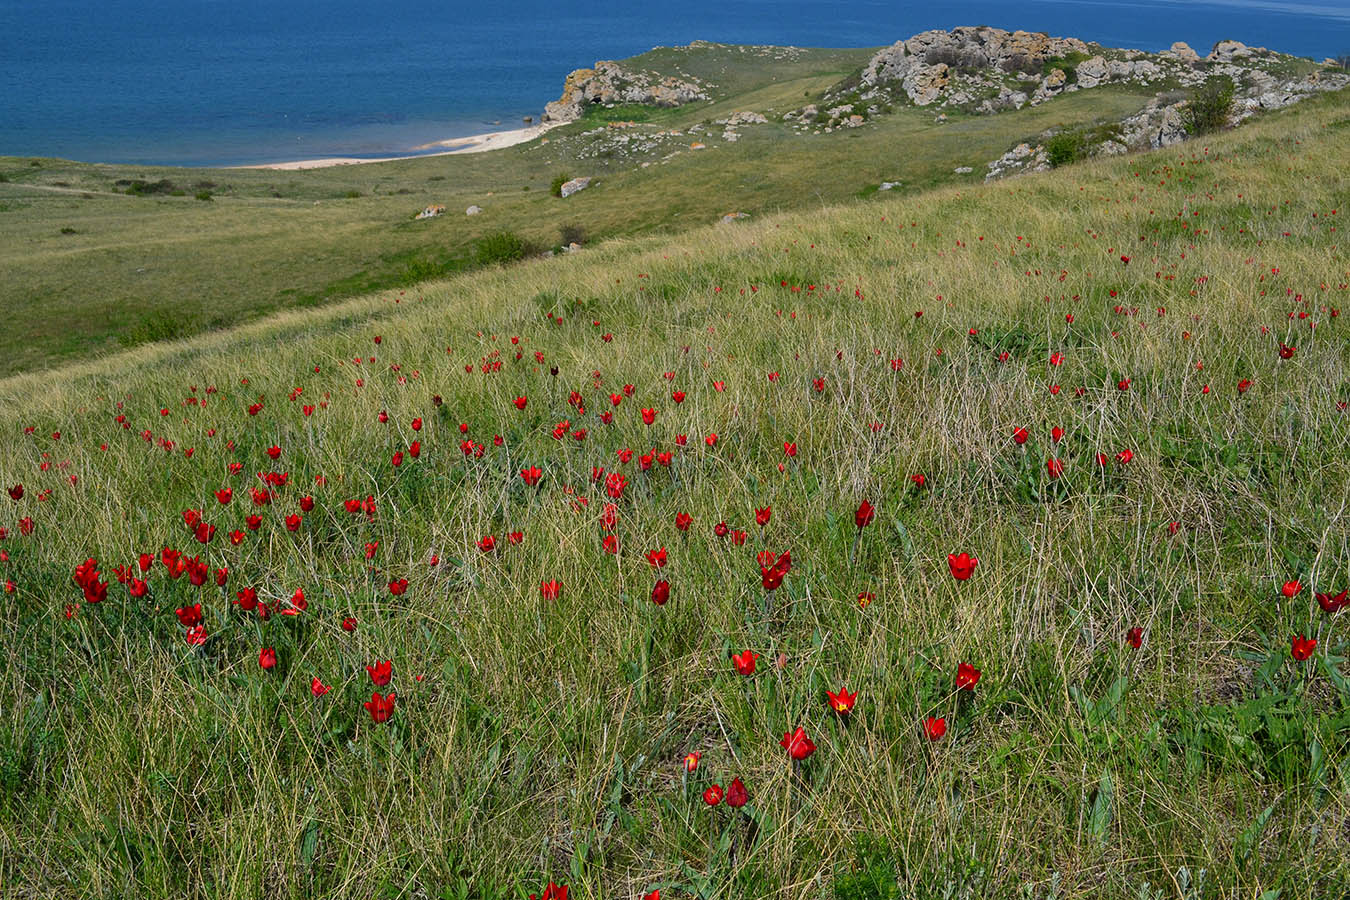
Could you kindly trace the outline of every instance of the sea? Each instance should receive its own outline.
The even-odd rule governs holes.
[[[1127,0],[1037,0],[927,3],[869,0],[689,0],[574,4],[525,0],[0,0],[0,155],[48,156],[88,161],[176,165],[243,165],[334,156],[370,157],[408,153],[425,142],[522,127],[524,116],[538,117],[572,69],[692,40],[822,47],[879,47],[927,29],[979,24],[1073,36],[1111,46],[1157,51],[1181,39],[1203,54],[1218,40],[1228,38],[1319,59],[1350,53],[1350,1],[1316,3],[1275,0]]]

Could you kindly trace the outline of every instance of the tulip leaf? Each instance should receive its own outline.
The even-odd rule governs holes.
[[[1273,814],[1274,804],[1272,804],[1259,813],[1255,819],[1238,837],[1234,845],[1234,860],[1240,864],[1248,862],[1252,857],[1253,852],[1258,844],[1261,836]]]
[[[1088,821],[1088,829],[1100,845],[1104,845],[1113,815],[1114,784],[1109,771],[1103,771],[1096,791]]]
[[[312,805],[309,810],[309,820],[302,835],[301,844],[301,862],[306,869],[312,865],[316,851],[319,831],[319,824],[314,815],[314,809]]]

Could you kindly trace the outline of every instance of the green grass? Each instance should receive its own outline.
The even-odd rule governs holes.
[[[86,359],[157,337],[186,336],[253,320],[279,310],[321,304],[384,288],[409,287],[407,274],[421,262],[445,272],[471,264],[480,237],[509,229],[537,247],[557,245],[560,225],[576,221],[595,240],[682,231],[738,209],[755,215],[845,201],[883,180],[903,180],[906,191],[973,179],[952,172],[969,164],[978,172],[1017,141],[1056,125],[1083,125],[1136,111],[1147,97],[1123,88],[1101,89],[995,117],[955,117],[944,125],[922,110],[906,109],[876,118],[862,129],[817,135],[795,135],[776,118],[805,104],[867,61],[869,50],[802,50],[793,58],[773,59],[785,50],[714,46],[703,48],[663,48],[634,59],[635,66],[694,75],[716,84],[713,101],[670,110],[647,110],[643,130],[688,129],[744,109],[766,113],[772,124],[743,126],[739,143],[723,143],[720,127],[670,140],[653,153],[598,155],[586,132],[603,123],[637,118],[634,109],[591,110],[586,118],[533,143],[490,153],[300,171],[173,169],[0,157],[0,299],[12,323],[0,338],[0,375],[37,370],[69,360]],[[565,201],[549,196],[550,182],[559,171],[603,177],[594,187]],[[429,203],[444,203],[446,216],[414,223],[410,218]],[[137,183],[164,184],[164,192],[126,194]],[[475,203],[485,212],[469,219],[462,211]],[[689,151],[696,139],[710,149]],[[211,203],[195,199],[209,189]]]
[[[1349,585],[1350,344],[1345,335],[1347,151],[1347,94],[1319,98],[1206,141],[987,185],[948,186],[686,230],[615,239],[582,254],[458,275],[0,381],[0,486],[24,485],[20,500],[3,499],[0,717],[0,880],[8,897],[521,897],[557,880],[579,898],[691,897],[1324,898],[1350,886],[1350,701],[1345,613],[1328,617],[1312,597]],[[567,209],[586,223],[675,204],[688,221],[707,221],[700,200],[680,208],[674,185],[616,172]],[[136,600],[113,572],[170,546],[229,574],[197,588],[154,563]],[[978,119],[937,126],[899,117],[927,139],[908,155],[936,183],[941,156],[988,139]],[[386,725],[371,721],[366,665],[392,659],[396,710]],[[871,161],[847,183],[882,174],[882,137],[803,140],[801,157],[852,145]],[[247,585],[272,604],[303,588],[307,610],[262,621],[231,604]],[[603,550],[605,490],[593,466],[628,477],[615,511],[620,553]],[[212,204],[247,241],[245,209],[302,210],[224,194]],[[739,776],[750,794],[743,810],[705,807],[700,792]],[[106,601],[86,603],[71,573],[91,557],[110,584]],[[87,203],[147,204],[145,216],[187,216],[207,203],[117,197]],[[792,570],[768,598],[756,554],[791,552]],[[200,602],[208,640],[191,648],[174,610]],[[818,749],[794,767],[777,739],[800,724]],[[183,297],[213,291],[209,267],[173,275]],[[799,175],[775,153],[763,179],[780,193]],[[860,696],[846,721],[824,702],[841,684]],[[288,473],[270,506],[249,498],[271,471]],[[977,555],[973,578],[955,582],[946,555]],[[973,695],[954,689],[959,662],[983,670]],[[217,530],[203,545],[183,523],[192,508]],[[754,676],[736,675],[729,652],[760,653]],[[1289,659],[1296,634],[1319,639],[1306,664]],[[322,205],[302,211],[338,231],[343,218]],[[859,535],[853,513],[865,498],[879,511]],[[1070,108],[1059,105],[1018,120],[1029,130]],[[941,715],[949,730],[930,742],[921,722]],[[672,585],[668,605],[649,601],[658,577]],[[747,533],[743,546],[714,532],[719,521]],[[654,572],[643,555],[664,546],[670,563]],[[72,218],[89,247],[111,239]],[[703,169],[678,161],[695,197]],[[686,778],[680,760],[697,749],[702,763]],[[641,454],[672,453],[643,473]]]

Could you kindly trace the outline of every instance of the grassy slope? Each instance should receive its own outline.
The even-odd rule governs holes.
[[[410,269],[463,264],[480,235],[506,227],[545,247],[558,243],[560,224],[579,223],[593,239],[683,229],[736,209],[754,214],[840,202],[884,180],[904,179],[906,190],[981,178],[985,164],[1016,141],[1053,125],[1119,117],[1143,105],[1143,95],[1113,88],[1071,96],[1016,113],[935,124],[931,112],[907,108],[856,131],[794,138],[782,124],[745,127],[740,143],[724,145],[719,136],[701,138],[712,148],[641,169],[634,158],[580,158],[594,141],[577,135],[610,117],[643,115],[649,123],[680,129],[742,109],[786,111],[802,104],[867,61],[870,50],[803,51],[798,59],[776,59],[739,47],[715,46],[701,49],[660,49],[634,59],[634,65],[695,75],[719,85],[712,102],[672,111],[617,110],[552,133],[546,146],[536,142],[492,153],[296,172],[148,168],[0,158],[0,288],[0,303],[11,315],[11,325],[0,338],[0,374],[28,371],[154,339],[188,335],[241,322],[285,308],[310,306],[408,282]],[[596,187],[565,202],[548,196],[549,181],[563,171],[605,176]],[[186,191],[185,197],[116,194],[118,180],[167,178]],[[420,223],[408,218],[432,201],[446,204],[448,215]],[[215,185],[212,203],[192,197],[201,182]],[[487,211],[472,219],[460,213],[473,203]],[[975,167],[972,176],[953,175],[960,164]]]
[[[954,188],[604,245],[592,252],[284,315],[238,330],[0,383],[0,484],[24,483],[25,499],[4,503],[4,678],[0,696],[0,880],[6,894],[68,896],[466,896],[512,896],[555,877],[580,897],[794,897],[1003,896],[1185,896],[1183,874],[1207,869],[1206,897],[1326,897],[1344,894],[1350,769],[1346,689],[1332,678],[1346,650],[1345,628],[1310,600],[1350,580],[1348,366],[1345,246],[1350,96],[1326,96],[1208,142],[980,187]],[[154,567],[145,604],[114,581],[104,604],[79,606],[69,573],[89,555],[110,568],[167,544],[230,568],[228,588],[194,588]],[[593,465],[625,472],[618,557],[603,552]],[[234,548],[223,535],[242,526],[255,471],[290,472],[259,531]],[[309,611],[261,624],[228,605],[246,584],[273,600],[304,587]],[[391,658],[399,707],[390,725],[371,725],[365,664]],[[791,550],[794,566],[766,617],[756,552]],[[696,791],[741,775],[751,796],[743,814],[703,808]],[[820,747],[796,779],[776,738],[800,723]],[[644,550],[668,548],[672,601],[656,609]],[[171,610],[200,600],[211,639],[192,652]],[[851,566],[852,510],[866,496],[881,508]],[[675,465],[643,475],[615,452],[673,449]],[[220,529],[206,548],[185,533],[180,512],[196,506]],[[824,688],[861,693],[846,727],[825,706]],[[951,690],[959,660],[985,673],[968,703]],[[970,582],[950,578],[945,555],[967,549],[981,560]],[[1320,638],[1313,663],[1288,661],[1291,634]],[[473,542],[516,529],[524,543],[487,556]],[[728,650],[762,653],[754,678],[734,675]],[[636,387],[607,427],[595,417],[625,382]],[[932,744],[918,730],[924,716],[945,714],[952,730]],[[280,522],[308,493],[317,503],[294,534]],[[695,748],[705,754],[686,794],[678,761]],[[712,534],[718,520],[751,533],[740,548]],[[376,497],[374,518],[347,515],[343,499]],[[584,443],[549,435],[561,419],[590,430]],[[1098,470],[1092,456],[1129,448],[1135,460]],[[417,438],[422,457],[392,468],[390,455]],[[545,473],[534,491],[514,474],[532,463]],[[278,650],[277,671],[258,669],[261,646]],[[461,421],[485,456],[461,454]],[[559,600],[541,600],[540,581],[562,581]],[[1052,452],[1066,463],[1062,480],[1043,474]],[[1277,586],[1296,576],[1306,587],[1286,601]],[[1132,625],[1145,629],[1139,652],[1121,641]],[[230,483],[236,497],[221,508],[211,492]],[[1008,436],[1020,424],[1032,435],[1023,451]],[[334,690],[312,699],[314,675]]]

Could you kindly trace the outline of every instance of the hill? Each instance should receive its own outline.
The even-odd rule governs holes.
[[[0,382],[0,577],[5,581],[0,746],[0,876],[12,896],[514,897],[567,883],[570,897],[1275,897],[1338,897],[1350,883],[1344,590],[1350,580],[1347,293],[1344,229],[1350,96],[1321,96],[1213,138],[1014,179],[953,186],[602,244],[581,254],[470,273]],[[975,117],[942,129],[897,116],[980,161],[996,140]],[[614,176],[637,222],[643,210],[641,170]],[[183,294],[208,290],[197,269],[174,276]],[[783,188],[793,176],[787,162],[763,176]],[[843,140],[882,148],[880,129]],[[696,172],[670,165],[668,191]],[[844,169],[821,190],[853,190]],[[330,178],[384,178],[371,166]],[[1047,103],[1018,115],[1061,118]]]
[[[527,144],[493,152],[301,171],[175,169],[0,158],[0,302],[11,314],[11,326],[0,339],[0,374],[32,371],[145,343],[229,327],[284,309],[312,307],[386,288],[402,288],[479,265],[481,239],[505,230],[523,239],[514,252],[683,230],[737,212],[754,216],[845,202],[891,184],[901,193],[979,181],[999,156],[1025,142],[1028,151],[1003,169],[1035,167],[1042,136],[1057,131],[1124,138],[1118,123],[1154,103],[1158,120],[1204,76],[1228,74],[1240,79],[1242,99],[1274,106],[1303,95],[1311,78],[1340,78],[1323,65],[1267,51],[1195,61],[1053,41],[997,44],[1027,51],[1000,56],[989,42],[996,29],[921,34],[883,49],[824,50],[706,44],[660,49],[606,66],[614,80],[585,69],[568,81],[588,98],[573,108],[580,117]],[[659,99],[635,83],[693,82],[704,99],[664,108],[624,99]],[[591,188],[564,201],[551,196],[550,185],[561,174],[598,177]],[[909,98],[903,87],[918,76],[936,93]],[[414,214],[436,203],[448,209],[442,217],[415,221]],[[1147,115],[1132,142],[1149,146]],[[737,113],[748,114],[741,126],[725,126]]]

